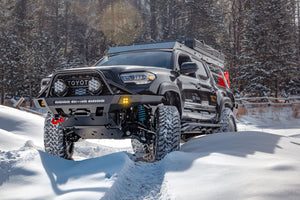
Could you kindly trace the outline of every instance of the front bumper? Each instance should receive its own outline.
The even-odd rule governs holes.
[[[57,116],[61,116],[66,117],[66,121],[62,125],[67,129],[75,133],[84,139],[103,139],[107,138],[112,139],[118,139],[123,138],[125,134],[122,130],[120,123],[116,122],[117,117],[116,113],[124,111],[127,107],[136,106],[142,104],[159,105],[164,97],[155,95],[106,95],[104,96],[88,96],[66,97],[62,98],[58,97],[40,98],[34,99],[35,106],[40,108],[45,109]],[[124,106],[121,99],[125,97],[129,99],[129,104]],[[44,106],[40,103],[44,101]]]

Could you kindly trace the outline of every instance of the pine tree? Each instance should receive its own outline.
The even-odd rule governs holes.
[[[289,9],[291,5],[291,1],[285,0],[265,0],[257,2],[252,2],[248,7],[249,18],[244,21],[246,30],[243,35],[242,50],[241,58],[243,61],[241,68],[241,75],[239,79],[244,81],[244,87],[240,88],[246,93],[249,93],[255,95],[263,95],[267,93],[278,96],[284,85],[284,79],[290,79],[288,72],[295,67],[296,63],[295,56],[295,41],[293,21],[293,14],[286,9]]]

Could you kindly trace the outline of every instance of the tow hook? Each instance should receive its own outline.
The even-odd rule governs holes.
[[[60,119],[54,118],[52,120],[52,124],[56,125],[57,124],[60,122],[63,123],[66,119],[63,117],[58,118]]]

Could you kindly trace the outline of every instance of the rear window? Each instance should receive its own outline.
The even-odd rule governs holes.
[[[173,52],[161,51],[154,51],[152,52],[140,52],[128,53],[120,54],[109,57],[106,58],[100,61],[96,66],[105,66],[120,65],[124,65],[145,66],[150,66],[171,69],[172,53]]]
[[[219,86],[226,87],[225,83],[223,82],[225,81],[227,81],[223,79],[222,73],[223,73],[220,68],[216,67],[212,66],[214,65],[209,65],[209,67],[211,71],[213,78],[214,82]],[[227,82],[228,84],[229,86],[229,82]]]

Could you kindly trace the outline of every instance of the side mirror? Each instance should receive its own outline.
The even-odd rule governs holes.
[[[187,72],[187,74],[194,73],[198,70],[198,65],[196,63],[192,62],[186,62],[182,64],[180,69],[180,73],[182,74],[186,74]]]

